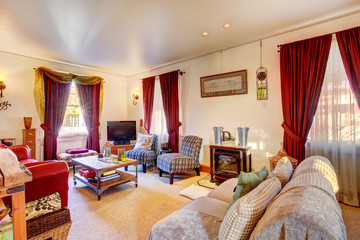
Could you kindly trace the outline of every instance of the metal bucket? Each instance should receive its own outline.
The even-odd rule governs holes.
[[[218,145],[222,145],[222,132],[224,128],[222,127],[213,127],[214,131],[215,144]]]
[[[237,130],[238,128],[239,139],[239,143],[240,147],[245,148],[247,147],[247,143],[249,127],[238,127]]]

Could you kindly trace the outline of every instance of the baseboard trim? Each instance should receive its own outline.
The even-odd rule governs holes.
[[[210,166],[206,165],[201,165],[200,163],[200,171],[203,172],[210,173]]]

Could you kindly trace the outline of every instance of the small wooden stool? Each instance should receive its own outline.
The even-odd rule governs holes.
[[[298,160],[289,156],[288,155],[284,149],[280,149],[277,155],[273,157],[269,157],[270,167],[270,171],[273,171],[277,163],[280,159],[284,157],[288,157],[288,158],[291,162],[294,169],[296,169],[296,168],[298,164]]]

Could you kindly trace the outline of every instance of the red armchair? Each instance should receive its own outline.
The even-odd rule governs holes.
[[[34,179],[30,182],[25,183],[25,201],[29,202],[37,199],[54,193],[59,192],[61,199],[61,208],[68,206],[68,181],[69,171],[67,163],[63,161],[52,160],[40,162],[31,158],[30,148],[26,145],[19,145],[13,146],[8,148],[13,151],[17,157],[19,162],[23,163],[32,173]],[[4,201],[7,203],[9,201]]]

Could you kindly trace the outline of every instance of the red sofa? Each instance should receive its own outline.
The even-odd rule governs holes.
[[[18,145],[9,147],[9,149],[13,151],[17,157],[19,162],[24,164],[31,172],[33,176],[33,181],[25,183],[25,201],[29,202],[54,193],[59,192],[61,199],[62,209],[68,205],[68,188],[69,190],[68,181],[69,171],[67,163],[64,161],[51,160],[47,161],[38,161],[31,158],[30,148],[26,145]],[[8,204],[10,199],[6,199],[4,203]]]

